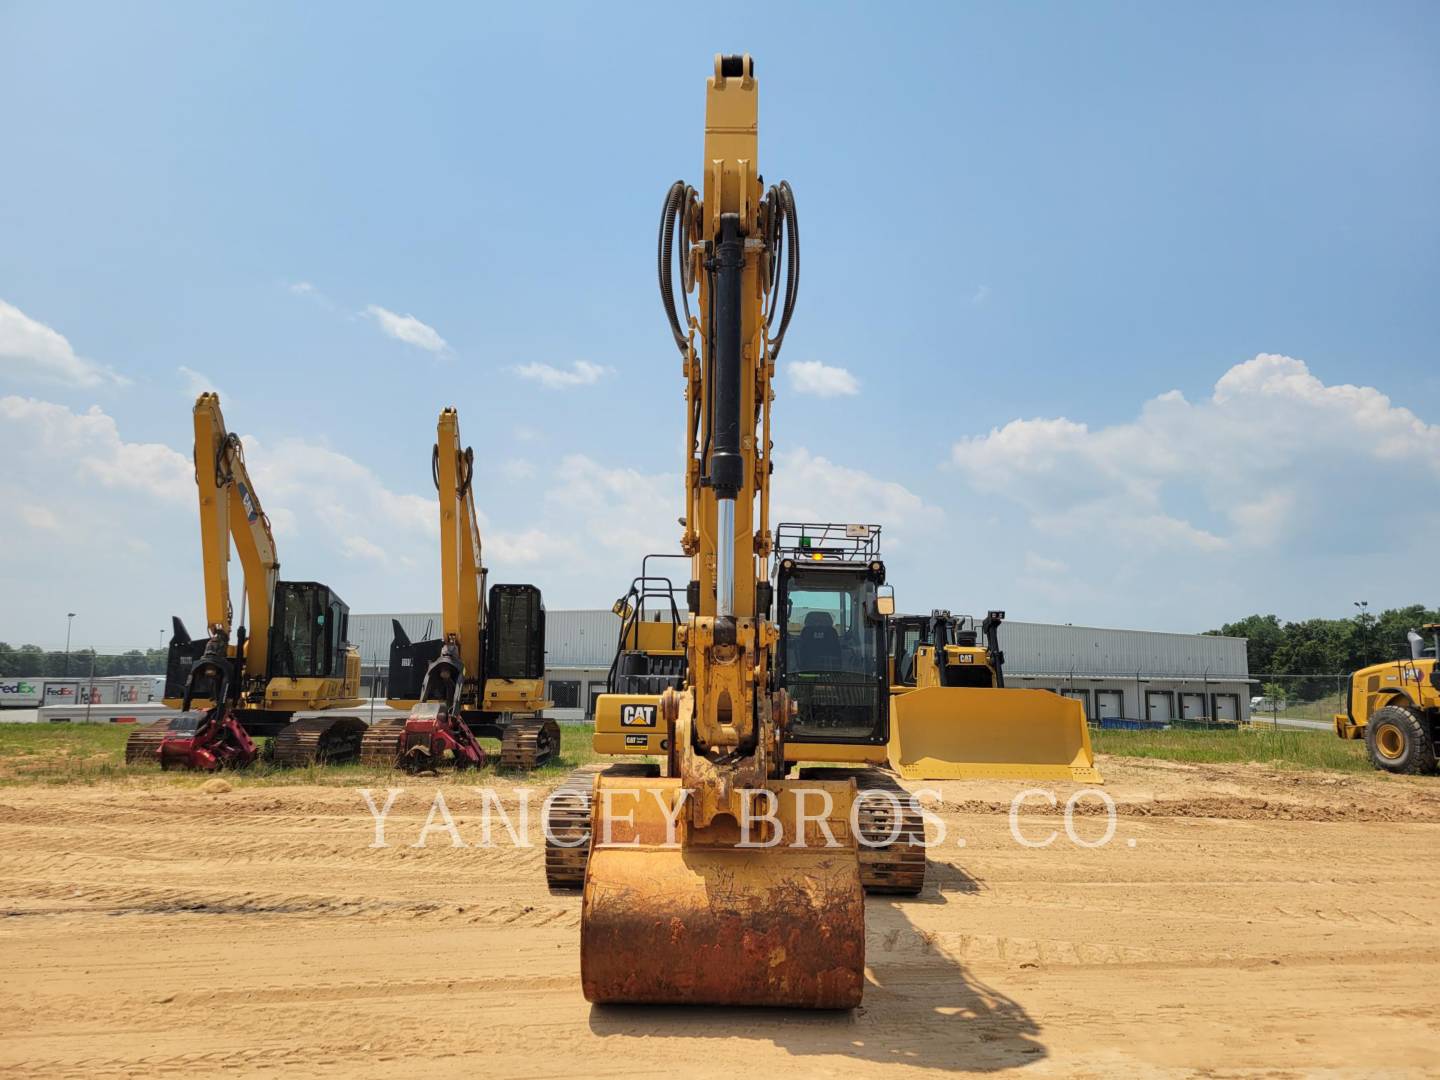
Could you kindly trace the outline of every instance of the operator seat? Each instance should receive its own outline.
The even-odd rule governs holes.
[[[839,636],[833,625],[833,619],[829,612],[808,612],[799,636],[798,645],[799,671],[831,671],[840,669],[842,651]]]

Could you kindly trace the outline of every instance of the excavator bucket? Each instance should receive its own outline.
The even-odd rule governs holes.
[[[678,778],[600,777],[596,781],[590,855],[582,900],[581,965],[584,996],[593,1003],[701,1004],[847,1009],[860,1004],[864,978],[864,908],[857,843],[850,826],[854,780],[771,782],[775,825],[752,829],[749,848],[734,819],[723,815],[706,828],[703,840],[689,827]],[[805,810],[816,815],[829,795],[832,806],[823,823],[811,819],[797,832],[795,789],[804,788]],[[803,834],[805,847],[792,845]]]
[[[1044,690],[1024,689],[931,687],[892,695],[889,763],[904,779],[1015,779],[1103,783],[1096,767],[1083,707],[1079,701]]]

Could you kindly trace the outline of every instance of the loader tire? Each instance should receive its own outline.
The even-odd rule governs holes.
[[[1412,709],[1402,706],[1391,705],[1379,709],[1370,718],[1365,729],[1365,742],[1372,763],[1379,769],[1397,774],[1416,774],[1433,773],[1436,769],[1436,753],[1425,725]]]

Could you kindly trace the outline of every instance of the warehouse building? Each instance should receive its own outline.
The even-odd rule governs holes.
[[[1000,628],[1000,645],[1005,654],[1008,686],[1048,689],[1080,699],[1090,720],[1248,720],[1251,689],[1245,639],[1008,621]],[[602,694],[618,640],[618,620],[609,610],[563,609],[546,611],[547,695],[556,703],[548,713],[556,718],[578,720],[593,716],[595,698]],[[366,692],[384,696],[393,619],[398,621],[413,641],[437,635],[439,614],[350,615],[350,637],[361,653]]]

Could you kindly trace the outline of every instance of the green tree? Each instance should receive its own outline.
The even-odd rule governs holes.
[[[1285,632],[1277,616],[1254,614],[1232,623],[1225,624],[1217,631],[1209,632],[1218,635],[1246,638],[1247,642],[1247,654],[1249,669],[1252,675],[1263,675],[1274,671],[1274,657],[1284,640]]]

